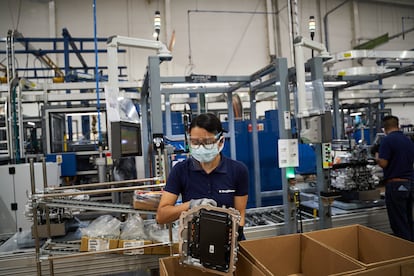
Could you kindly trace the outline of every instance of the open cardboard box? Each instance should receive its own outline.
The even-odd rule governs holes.
[[[279,276],[294,275],[318,276],[325,275],[347,275],[351,273],[363,270],[362,266],[356,262],[346,257],[338,252],[334,251],[311,239],[300,234],[292,234],[281,236],[252,240],[243,241],[239,243],[239,252],[248,258],[250,262],[260,270],[265,275]]]
[[[180,276],[184,275],[189,276],[215,276],[217,275],[209,272],[203,272],[202,270],[195,268],[187,266],[184,266],[180,265],[179,260],[179,256],[174,256],[172,257],[160,258],[159,261],[160,276]]]
[[[266,275],[246,257],[243,253],[239,252],[237,257],[238,259],[236,263],[236,270],[234,275],[237,276],[262,276]]]
[[[179,256],[160,258],[159,262],[160,264],[160,276],[179,276],[183,275],[192,276],[204,276],[217,275],[210,272],[205,272],[200,269],[195,268],[187,266],[183,266],[179,264]],[[236,265],[236,270],[234,274],[236,276],[262,276],[266,275],[249,260],[249,259],[239,252],[238,255],[238,259]]]
[[[365,271],[358,272],[350,274],[349,276],[410,276],[414,275],[414,259],[411,260],[405,261],[404,261],[380,266],[365,270]]]
[[[382,265],[410,259],[414,259],[414,243],[361,225],[351,225],[349,226],[339,227],[304,233],[303,235],[315,240],[330,248],[350,257],[361,265],[366,268],[372,268]]]

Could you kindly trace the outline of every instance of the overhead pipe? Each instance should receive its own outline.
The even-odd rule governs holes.
[[[96,0],[94,0],[93,3],[93,9],[94,29],[94,42],[95,62],[95,75],[96,93],[97,103],[98,123],[97,121],[98,127],[98,138],[99,144],[102,144],[102,140],[101,121],[100,103],[99,78],[99,74],[98,53],[98,48],[97,29],[96,8]]]
[[[269,56],[276,56],[275,45],[275,37],[274,33],[275,33],[273,26],[273,15],[272,17],[273,12],[272,1],[270,0],[266,0],[266,11],[268,12],[267,15],[267,28],[268,44]]]

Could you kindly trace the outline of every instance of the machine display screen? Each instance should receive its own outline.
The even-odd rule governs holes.
[[[123,155],[127,155],[134,154],[139,155],[141,151],[140,134],[140,129],[136,127],[128,126],[121,126],[121,154]]]
[[[111,146],[112,156],[117,159],[121,157],[132,156],[137,156],[142,155],[141,130],[139,123],[124,122],[111,122],[111,129],[112,139]]]

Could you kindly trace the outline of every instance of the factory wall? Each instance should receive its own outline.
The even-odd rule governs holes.
[[[162,27],[160,39],[168,45],[172,40],[173,31],[175,31],[174,57],[171,62],[161,64],[161,75],[181,76],[189,74],[240,75],[248,75],[268,64],[272,56],[287,57],[289,66],[292,66],[292,49],[290,27],[296,34],[309,37],[308,24],[309,15],[315,16],[317,24],[315,40],[324,43],[328,43],[328,50],[333,53],[348,50],[358,44],[387,33],[392,36],[414,27],[414,1],[344,1],[340,0],[324,1],[319,0],[297,1],[298,6],[293,8],[296,13],[294,26],[289,26],[288,9],[288,1],[282,0],[214,0],[206,1],[178,0],[174,1],[134,0],[96,0],[97,37],[106,37],[120,35],[152,40],[154,11],[160,10],[162,18]],[[94,25],[93,0],[66,0],[29,0],[13,1],[0,0],[0,37],[5,37],[9,29],[16,29],[26,37],[62,37],[62,28],[67,28],[73,37],[94,37]],[[146,70],[147,57],[154,53],[150,50],[138,49],[127,49],[127,54],[119,54],[119,64],[127,66],[129,81],[142,81]],[[414,32],[408,32],[377,48],[383,50],[404,50],[411,49],[414,41]],[[19,65],[40,66],[40,62],[32,57],[24,55],[17,57]],[[103,67],[107,64],[107,55],[100,55],[98,63]],[[90,54],[84,56],[90,66],[95,65],[94,56]],[[59,54],[53,56],[59,64],[63,65],[63,56]],[[71,57],[71,66],[81,66],[75,57]],[[397,78],[383,81],[389,83],[404,81]],[[325,17],[329,29],[325,30],[323,21]],[[0,61],[6,65],[5,56],[0,56]],[[340,63],[347,68],[352,63]],[[5,43],[1,43],[1,50],[5,50]],[[106,44],[99,44],[99,48],[104,48]],[[311,57],[311,50],[305,54]],[[393,105],[395,109],[401,106]]]

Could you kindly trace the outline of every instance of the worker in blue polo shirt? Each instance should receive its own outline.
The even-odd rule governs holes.
[[[386,135],[381,139],[378,153],[376,153],[376,160],[379,166],[383,168],[385,187],[385,199],[390,226],[394,234],[399,237],[407,240],[414,241],[413,216],[412,208],[413,194],[413,180],[414,146],[414,142],[400,131],[398,117],[390,115],[383,118],[384,131]]]
[[[204,114],[200,114],[191,121],[189,132],[189,145],[191,157],[175,165],[168,176],[166,185],[161,199],[159,205],[156,218],[157,222],[162,224],[172,222],[178,219],[182,211],[186,211],[194,207],[205,204],[222,207],[232,207],[238,210],[241,216],[239,232],[239,239],[243,238],[243,226],[245,222],[245,213],[248,197],[248,183],[249,179],[247,167],[243,163],[226,157],[221,152],[224,146],[224,141],[223,130],[221,122],[214,114],[208,113]],[[180,194],[181,194],[183,204],[175,204]]]

